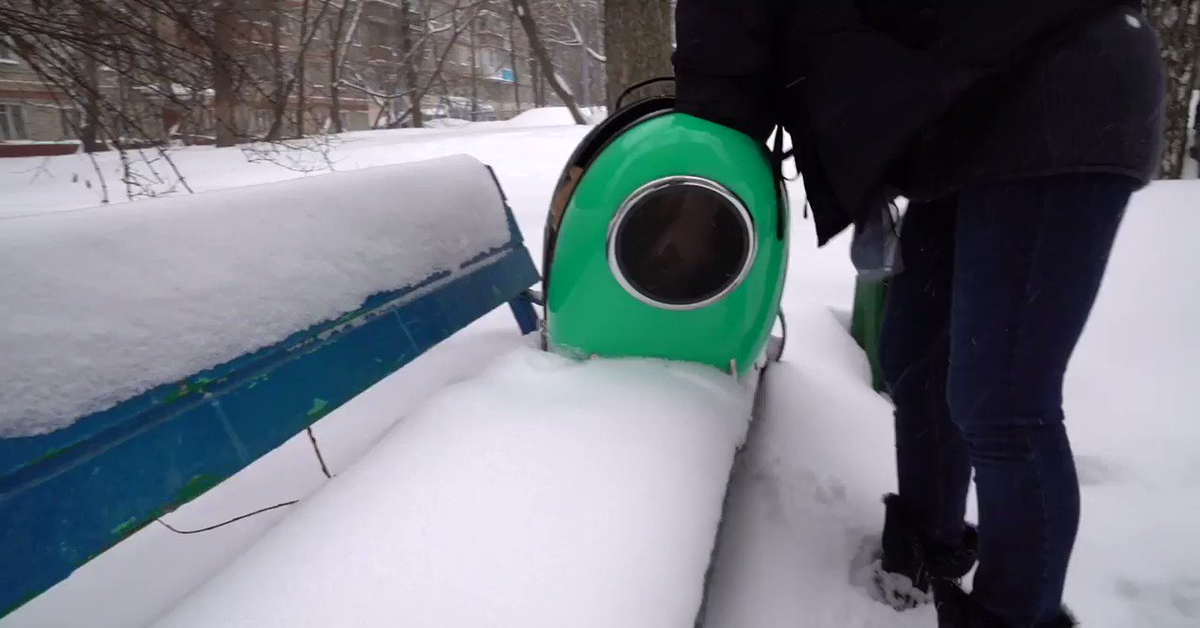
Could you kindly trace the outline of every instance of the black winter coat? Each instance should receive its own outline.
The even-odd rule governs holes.
[[[991,171],[1011,169],[977,164],[955,171],[973,146],[987,147],[986,141],[960,141],[954,130],[986,124],[994,111],[1003,111],[1012,93],[1025,94],[1025,107],[1043,97],[1044,77],[1023,86],[1019,78],[1040,71],[1038,64],[1078,36],[1079,29],[1119,10],[1137,10],[1129,0],[720,0],[678,0],[676,13],[677,47],[675,58],[678,109],[735,128],[764,141],[777,123],[786,127],[791,135],[822,243],[900,192],[940,194]],[[1144,171],[1148,153],[1146,126],[1161,105],[1151,80],[1121,91],[1117,98],[1132,98],[1149,88],[1149,104],[1117,104],[1124,118],[1143,117],[1133,134],[1142,147],[1124,156],[1131,170]],[[1039,163],[1042,170],[1068,170],[1086,157],[1067,156],[1054,168]],[[1098,72],[1104,72],[1111,59],[1097,62]],[[1039,130],[1053,120],[1032,120]],[[1144,58],[1140,70],[1125,68],[1125,75],[1146,70]],[[1062,157],[1059,145],[1049,151]]]

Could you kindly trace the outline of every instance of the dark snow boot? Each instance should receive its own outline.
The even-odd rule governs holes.
[[[973,526],[966,526],[962,545],[950,546],[932,541],[915,525],[904,501],[897,495],[891,494],[884,497],[886,511],[880,560],[874,575],[874,582],[882,601],[899,610],[915,607],[932,601],[931,582],[935,579],[958,580],[967,574],[975,565],[978,543],[978,532]]]
[[[933,582],[935,602],[938,618],[938,628],[1015,628],[981,605],[952,581],[938,579]],[[1072,628],[1079,626],[1069,612],[1064,608],[1058,617],[1048,623],[1041,624],[1036,628]]]

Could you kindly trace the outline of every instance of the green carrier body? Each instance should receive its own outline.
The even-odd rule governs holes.
[[[546,227],[543,271],[546,313],[545,344],[551,350],[581,357],[649,357],[706,364],[742,376],[761,359],[778,312],[787,263],[787,203],[781,179],[765,146],[736,130],[673,111],[670,98],[656,98],[629,106],[596,127],[571,157],[556,189]]]

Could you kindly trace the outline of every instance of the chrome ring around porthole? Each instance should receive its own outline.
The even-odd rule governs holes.
[[[672,310],[699,309],[720,301],[743,283],[754,263],[758,246],[753,218],[745,204],[729,189],[712,180],[690,176],[673,176],[651,182],[636,190],[621,206],[609,226],[607,250],[610,269],[619,284],[634,297],[651,306]]]

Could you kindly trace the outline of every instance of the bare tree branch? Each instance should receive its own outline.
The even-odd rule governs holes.
[[[549,54],[538,35],[535,21],[527,0],[512,0],[513,9],[516,13],[524,29],[531,47],[543,70],[543,74],[560,99],[565,103],[576,124],[587,124],[575,102],[574,97],[564,85],[555,71],[554,66]]]

